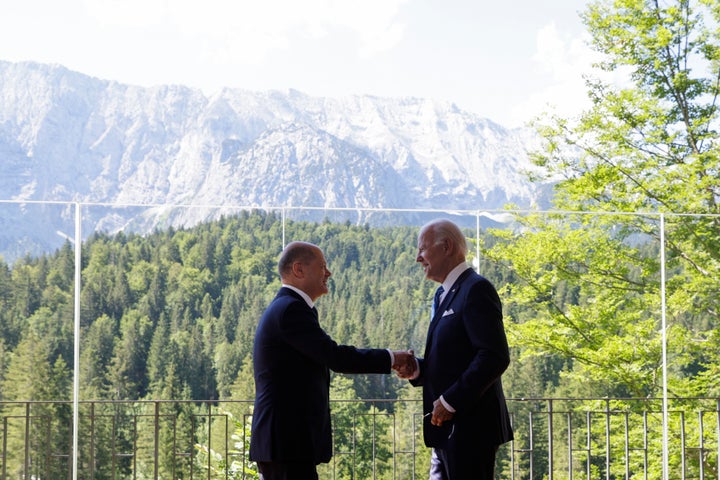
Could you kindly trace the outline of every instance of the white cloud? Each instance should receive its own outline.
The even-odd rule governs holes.
[[[515,16],[510,7],[500,2],[481,6],[474,0],[461,0],[444,3],[407,0],[124,0],[17,0],[0,15],[1,60],[29,60],[61,64],[85,74],[137,85],[181,84],[196,87],[211,95],[223,86],[260,90],[293,88],[317,96],[337,96],[352,93],[388,96],[416,96],[449,100],[506,125],[520,125],[553,103],[567,110],[585,99],[582,73],[587,67],[587,48],[578,35],[576,11],[578,0],[524,1],[524,16]]]
[[[631,68],[620,67],[610,72],[594,67],[602,58],[602,54],[589,47],[590,37],[588,31],[575,36],[562,35],[553,23],[549,23],[539,30],[536,36],[536,52],[533,59],[537,68],[548,77],[547,85],[534,91],[528,100],[528,104],[523,109],[525,119],[529,110],[534,116],[547,111],[566,117],[576,116],[591,106],[587,90],[586,79],[590,78],[618,88],[628,88],[632,86],[630,79]]]
[[[397,45],[404,35],[405,27],[396,21],[401,6],[409,0],[367,0],[360,2],[353,0],[343,0],[335,2],[336,8],[336,23],[356,32],[360,39],[359,53],[363,57],[368,57],[377,52],[385,51]]]
[[[391,48],[401,40],[404,29],[396,21],[401,5],[410,0],[309,0],[298,1],[276,0],[206,0],[202,2],[194,0],[84,0],[87,11],[99,24],[134,29],[160,28],[171,33],[181,35],[197,43],[212,46],[209,55],[221,59],[231,59],[252,64],[259,62],[272,50],[289,48],[296,37],[325,38],[334,30],[341,29],[357,37],[358,54],[364,56]]]
[[[563,116],[572,116],[576,115],[589,106],[584,76],[594,72],[592,65],[598,58],[596,53],[587,44],[588,37],[584,34],[577,36],[563,36],[554,23],[549,23],[538,30],[536,37],[536,50],[533,59],[538,76],[545,76],[545,82],[543,87],[534,91],[528,98],[524,105],[518,107],[515,116],[528,120],[528,112],[535,116],[545,112],[553,112]]]
[[[560,33],[554,23],[550,23],[539,30],[536,36],[536,52],[533,58],[543,69],[552,74],[553,78],[559,82],[586,72],[593,55],[586,43],[587,37],[583,36],[562,38]]]
[[[83,5],[88,15],[102,26],[147,27],[155,26],[163,22],[165,10],[163,2],[158,0],[84,0]]]

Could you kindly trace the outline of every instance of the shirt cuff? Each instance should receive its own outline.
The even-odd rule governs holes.
[[[455,413],[457,411],[448,403],[447,402],[442,395],[439,398],[444,407],[451,413]]]
[[[392,367],[395,363],[395,359],[392,350],[388,349],[386,349],[390,356],[390,368],[392,371]]]

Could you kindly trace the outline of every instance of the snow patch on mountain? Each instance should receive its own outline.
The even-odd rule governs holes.
[[[0,62],[0,200],[79,202],[106,205],[155,205],[154,209],[94,209],[87,229],[122,229],[134,224],[149,229],[161,224],[187,225],[209,218],[215,206],[422,209],[501,209],[508,201],[525,207],[546,201],[547,185],[530,183],[524,172],[531,168],[526,151],[537,139],[525,129],[510,130],[448,102],[417,98],[382,98],[364,95],[339,98],[311,97],[295,90],[258,92],[227,88],[208,98],[198,90],[176,85],[143,88],[90,77],[58,65]],[[38,243],[57,243],[56,227],[66,228],[67,219],[17,217],[41,238]],[[168,218],[166,204],[196,206]]]

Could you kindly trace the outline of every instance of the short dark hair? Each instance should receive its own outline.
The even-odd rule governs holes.
[[[287,245],[283,251],[278,262],[278,271],[281,277],[289,273],[292,269],[292,265],[296,262],[300,262],[306,264],[310,262],[316,258],[317,246],[306,242],[295,241]]]

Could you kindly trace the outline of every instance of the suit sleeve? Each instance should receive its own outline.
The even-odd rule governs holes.
[[[444,398],[456,411],[460,411],[477,402],[488,389],[499,379],[510,363],[509,349],[503,324],[501,302],[492,284],[485,279],[474,284],[468,293],[463,310],[462,322],[470,344],[474,353],[467,367],[459,377],[443,394]]]
[[[424,378],[423,374],[424,368],[424,359],[420,357],[416,357],[417,364],[418,368],[416,377],[409,380],[410,384],[416,387],[423,386],[423,382]]]
[[[384,349],[362,349],[347,345],[338,345],[320,326],[313,313],[300,302],[292,302],[288,307],[280,322],[280,329],[285,340],[290,346],[306,356],[336,372],[345,373],[391,373],[391,362],[390,353]]]

